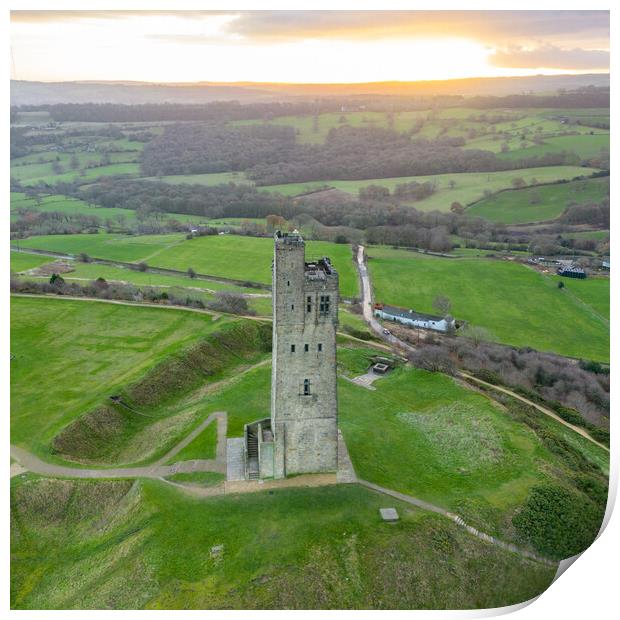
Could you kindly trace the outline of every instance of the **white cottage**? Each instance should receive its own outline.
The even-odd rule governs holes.
[[[397,322],[410,327],[414,327],[444,332],[455,328],[455,320],[450,317],[443,317],[421,313],[393,306],[381,304],[375,304],[374,309],[374,317]]]

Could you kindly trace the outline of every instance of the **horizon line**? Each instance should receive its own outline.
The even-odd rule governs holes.
[[[595,71],[597,70],[592,70],[584,72],[548,73],[526,74],[522,75],[478,76],[416,80],[382,80],[362,82],[303,82],[238,80],[234,81],[217,81],[203,80],[179,82],[169,81],[158,81],[123,79],[98,79],[94,78],[58,80],[32,79],[24,79],[10,78],[10,82],[18,82],[52,84],[68,83],[81,84],[97,83],[102,84],[128,84],[176,86],[221,85],[235,86],[254,85],[312,86],[347,86],[393,84],[411,84],[445,82],[461,82],[469,80],[487,80],[553,77],[573,77],[593,75],[602,76],[610,76],[610,70]]]

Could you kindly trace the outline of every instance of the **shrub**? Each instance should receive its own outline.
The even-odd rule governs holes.
[[[430,346],[412,353],[410,359],[413,365],[419,368],[433,372],[442,372],[451,375],[455,373],[455,362],[445,350],[438,346]]]
[[[600,508],[590,500],[581,495],[559,486],[548,485],[533,487],[525,503],[511,520],[518,534],[540,553],[550,558],[558,560],[573,556],[585,550],[597,536],[602,520],[603,514]]]
[[[218,291],[215,295],[215,300],[208,302],[207,307],[212,310],[241,315],[254,315],[256,314],[249,306],[246,298],[238,294],[225,291]]]

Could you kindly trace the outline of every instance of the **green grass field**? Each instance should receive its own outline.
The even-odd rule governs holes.
[[[563,238],[587,239],[591,239],[599,241],[603,240],[610,237],[610,230],[596,230],[594,231],[585,231],[566,233],[562,233]]]
[[[565,179],[569,180],[579,176],[590,176],[594,169],[574,166],[549,166],[551,167],[533,168],[485,173],[462,173],[435,175],[420,177],[403,177],[349,181],[341,181],[333,180],[321,182],[296,183],[280,185],[266,186],[262,189],[292,196],[328,185],[352,194],[357,194],[361,188],[371,185],[377,185],[389,188],[392,191],[396,185],[413,181],[434,183],[437,189],[435,193],[423,200],[410,203],[417,209],[425,211],[439,210],[448,212],[454,200],[466,205],[483,198],[485,189],[494,192],[512,187],[512,179],[523,178],[529,185],[534,178],[539,182],[549,182]],[[456,185],[451,188],[451,181]]]
[[[17,273],[33,269],[49,262],[52,260],[50,257],[24,253],[12,252],[10,254],[10,271]]]
[[[53,185],[62,182],[71,182],[75,181],[80,184],[93,181],[101,177],[122,175],[125,176],[135,176],[139,175],[140,167],[138,163],[132,162],[126,163],[118,163],[90,168],[82,170],[64,170],[60,173],[56,174],[52,169],[52,163],[40,164],[36,164],[25,166],[15,166],[11,168],[11,175],[18,180],[25,186],[41,184]]]
[[[573,296],[580,301],[589,312],[595,312],[601,317],[608,321],[610,320],[610,279],[606,277],[589,277],[584,280],[578,280],[568,279],[564,277],[554,275],[549,278],[556,284],[561,281],[564,283],[564,290],[568,296]]]
[[[122,386],[136,379],[161,359],[206,335],[213,329],[210,316],[174,310],[56,299],[14,298],[11,302],[11,352],[14,357],[11,361],[11,441],[49,459],[49,443],[62,427],[100,403]]]
[[[472,206],[467,212],[471,216],[481,217],[487,220],[509,224],[515,224],[551,220],[556,218],[572,203],[582,204],[591,201],[596,203],[609,194],[609,178],[606,177],[538,187],[504,191],[481,201]]]
[[[74,215],[83,215],[99,217],[103,224],[108,220],[112,220],[112,224],[129,223],[136,221],[136,212],[131,209],[100,207],[90,205],[79,199],[57,195],[50,195],[42,196],[39,205],[34,198],[28,198],[25,194],[17,192],[11,192],[11,221],[19,218],[19,209],[25,209],[46,212],[59,212]],[[167,213],[167,217],[190,223],[205,221],[205,218],[183,214]]]
[[[196,459],[213,459],[216,457],[217,435],[217,422],[214,420],[189,444],[174,456],[169,462],[172,463],[186,461]],[[212,472],[203,472],[207,474]]]
[[[390,505],[397,508],[402,520],[395,525],[381,523],[378,512],[386,498],[354,484],[312,489],[285,489],[276,492],[196,499],[159,481],[127,482],[84,482],[17,479],[11,489],[12,539],[11,608],[202,609],[425,608],[453,609],[502,606],[528,600],[549,586],[556,571],[479,541],[451,522],[390,499]]]
[[[570,292],[558,289],[555,281],[525,266],[507,261],[479,258],[445,259],[435,258],[412,252],[371,246],[367,251],[371,258],[368,262],[376,301],[433,313],[432,302],[436,295],[446,295],[452,300],[452,312],[455,317],[486,328],[497,341],[518,346],[527,346],[564,355],[605,361],[609,361],[609,324],[600,316],[609,298],[609,281],[589,279],[582,283],[588,303],[578,303]],[[572,281],[567,281],[570,290]]]
[[[37,236],[13,242],[13,245],[25,248],[32,248],[76,255],[84,252],[93,257],[130,262],[148,261],[162,251],[185,240],[185,235],[178,233],[159,235],[147,235],[135,236],[115,234],[101,233],[97,234],[49,235]],[[187,270],[187,266],[182,269]]]
[[[124,268],[93,263],[84,263],[77,261],[71,261],[73,271],[63,274],[64,280],[91,281],[101,277],[110,282],[130,283],[140,286],[175,287],[191,290],[195,289],[207,292],[225,290],[241,294],[258,293],[255,290],[223,283],[211,280],[170,275],[151,272],[142,272]],[[39,261],[30,267],[26,266],[22,269],[17,269],[12,266],[15,271],[23,271],[53,261],[52,257],[43,257],[15,252],[11,252],[11,263],[18,267],[22,258],[26,259],[23,264],[28,265],[31,258]]]
[[[563,151],[576,154],[580,159],[584,160],[601,155],[603,150],[609,151],[610,145],[610,137],[609,133],[595,133],[594,135],[584,134],[548,137],[544,139],[544,143],[539,145],[535,144],[528,145],[526,148],[515,148],[505,153],[498,153],[499,159],[514,160],[519,160],[523,158],[536,157],[544,155],[548,153],[559,153]]]
[[[186,271],[190,268],[202,274],[271,284],[272,239],[229,235],[208,236],[187,240],[183,234],[131,236],[100,233],[93,235],[86,234],[37,236],[14,243],[20,247],[64,252],[75,255],[85,251],[91,257],[132,262],[145,262],[152,266]],[[306,252],[308,258],[330,257],[340,275],[340,291],[343,296],[358,296],[358,278],[349,245],[317,241],[307,241]]]
[[[198,273],[271,284],[271,264],[273,252],[273,240],[269,238],[261,238],[227,235],[220,235],[195,238],[170,247],[157,255],[150,263],[154,266],[183,270],[187,270],[190,266]],[[329,256],[340,274],[340,291],[343,296],[356,296],[358,292],[358,283],[356,270],[352,258],[351,247],[347,244],[341,245],[318,241],[307,241],[306,246],[306,257],[311,258],[318,258],[322,256]]]

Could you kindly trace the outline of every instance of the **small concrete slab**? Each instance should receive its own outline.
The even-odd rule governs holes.
[[[354,383],[360,386],[372,391],[377,390],[372,384],[375,380],[380,379],[382,375],[375,374],[372,369],[371,369],[364,374],[356,377],[351,380]]]
[[[395,508],[381,508],[380,513],[383,520],[387,522],[394,523],[399,520],[399,516]]]

